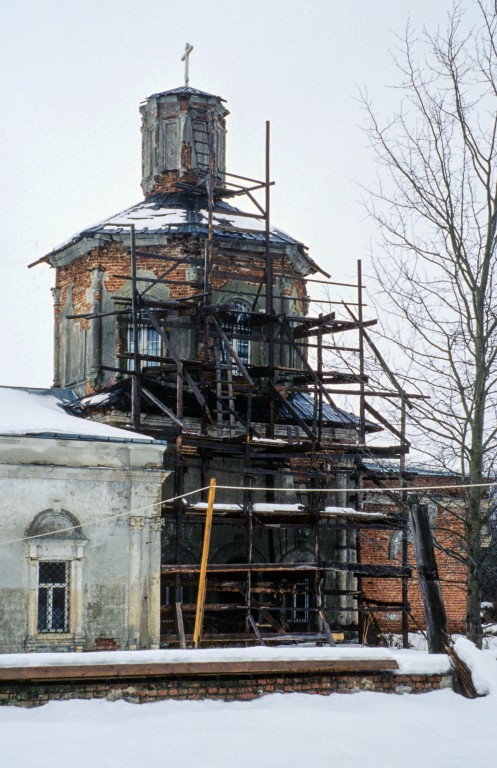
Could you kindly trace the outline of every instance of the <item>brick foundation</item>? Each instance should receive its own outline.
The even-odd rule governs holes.
[[[369,673],[359,673],[307,675],[274,675],[256,676],[227,675],[157,678],[125,678],[94,681],[12,682],[0,683],[0,705],[13,705],[29,707],[38,706],[53,700],[92,699],[123,700],[134,703],[147,703],[162,700],[193,700],[210,699],[228,701],[251,700],[270,693],[304,693],[326,695],[333,693],[351,693],[361,691],[371,691],[389,693],[422,693],[453,686],[451,675],[400,675],[389,672]]]

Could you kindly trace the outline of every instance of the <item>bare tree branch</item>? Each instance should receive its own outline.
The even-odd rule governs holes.
[[[395,365],[409,383],[431,399],[415,401],[411,416],[413,434],[409,439],[434,462],[457,470],[468,483],[476,484],[495,471],[497,438],[497,295],[496,291],[497,189],[497,9],[491,0],[477,0],[479,25],[468,29],[464,12],[458,4],[452,8],[445,31],[426,32],[417,38],[409,24],[402,39],[402,52],[395,58],[401,81],[396,85],[401,95],[397,114],[383,124],[366,95],[362,99],[368,122],[367,132],[378,163],[378,185],[368,192],[367,210],[381,232],[381,243],[373,261],[375,275],[382,292],[380,313],[387,306],[387,338],[396,346]],[[463,500],[464,542],[454,540],[445,550],[468,567],[467,628],[471,638],[481,644],[480,596],[486,557],[481,545],[482,529],[490,519],[483,489],[475,487],[466,491]]]

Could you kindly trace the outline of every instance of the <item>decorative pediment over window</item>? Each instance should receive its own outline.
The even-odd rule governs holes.
[[[58,510],[48,509],[39,513],[32,522],[26,532],[27,537],[43,536],[45,538],[84,539],[81,525],[76,517],[68,511],[62,509]]]

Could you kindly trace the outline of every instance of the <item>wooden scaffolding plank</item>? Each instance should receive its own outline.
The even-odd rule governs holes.
[[[280,660],[260,661],[151,663],[119,663],[9,667],[0,667],[0,681],[73,680],[114,679],[124,678],[210,676],[225,675],[282,674],[325,674],[334,673],[388,671],[398,669],[398,664],[393,658],[377,659],[355,659],[298,660],[286,661]]]

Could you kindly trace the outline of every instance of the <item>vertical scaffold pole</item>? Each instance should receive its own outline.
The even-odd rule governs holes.
[[[273,323],[274,307],[274,277],[273,256],[271,248],[270,227],[271,216],[270,207],[270,122],[266,120],[265,151],[265,249],[266,271],[266,300],[265,309],[268,320],[268,357],[269,379],[272,383],[274,376],[274,327]],[[270,413],[267,437],[274,438],[275,415],[274,400],[272,397],[270,403]]]
[[[131,302],[132,316],[133,340],[133,363],[132,386],[132,422],[134,430],[139,430],[141,425],[141,416],[140,411],[141,407],[140,396],[140,370],[141,366],[139,340],[139,297],[137,285],[137,269],[136,252],[135,225],[131,224],[130,228],[131,252],[131,268],[132,290]]]
[[[357,280],[358,304],[359,336],[359,349],[360,395],[360,441],[361,445],[365,445],[365,397],[364,376],[365,372],[364,351],[363,318],[363,293],[362,270],[362,263],[359,259],[357,262]]]
[[[408,519],[407,496],[405,490],[400,492],[400,508],[402,519],[402,564],[404,571],[408,565]],[[402,612],[401,616],[402,620],[402,640],[403,648],[409,648],[409,629],[407,607],[409,597],[408,586],[408,577],[404,574],[402,577]],[[401,420],[400,427],[402,448],[404,448],[406,441],[406,402],[405,393],[402,391],[401,400]],[[402,451],[400,459],[400,484],[401,488],[405,488],[406,484],[405,476],[406,462],[404,450]]]

